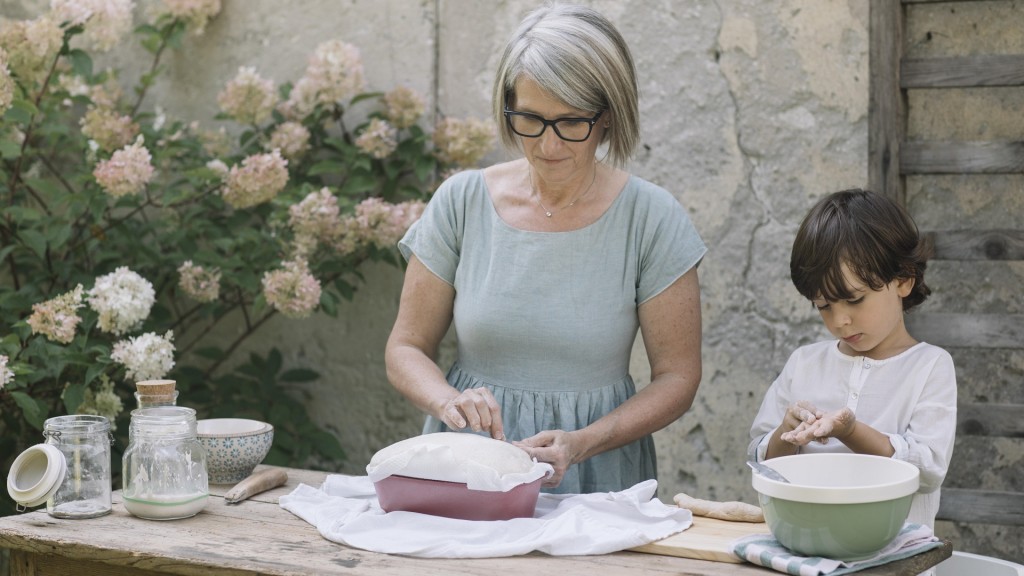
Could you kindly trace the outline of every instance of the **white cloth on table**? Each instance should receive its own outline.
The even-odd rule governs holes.
[[[807,557],[799,556],[782,545],[771,535],[760,534],[742,537],[732,543],[732,553],[749,562],[795,576],[839,576],[912,556],[942,545],[934,535],[931,529],[923,525],[907,523],[892,542],[872,557],[863,560],[847,562],[819,557]]]
[[[619,492],[583,494],[539,495],[535,517],[498,521],[469,521],[408,512],[385,512],[379,507],[373,485],[367,476],[330,475],[319,489],[301,483],[291,494],[280,497],[280,506],[313,525],[325,539],[366,550],[417,557],[459,558],[507,557],[538,551],[553,555],[586,555],[610,553],[650,543],[683,531],[693,524],[690,510],[664,504],[654,497],[658,482],[649,480]]]

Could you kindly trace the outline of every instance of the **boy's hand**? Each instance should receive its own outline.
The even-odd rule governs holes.
[[[812,441],[827,442],[828,438],[833,437],[841,440],[853,432],[856,422],[855,414],[847,407],[837,411],[816,415],[805,419],[791,431],[783,433],[780,438],[784,441],[800,446],[806,445]]]
[[[824,412],[818,409],[813,405],[806,401],[799,401],[789,407],[783,419],[782,428],[785,434],[815,422],[820,418],[824,416]]]

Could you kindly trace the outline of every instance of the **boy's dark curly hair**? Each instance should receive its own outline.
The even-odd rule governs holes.
[[[879,290],[895,279],[914,279],[914,285],[909,295],[902,300],[903,310],[907,311],[923,302],[931,292],[923,280],[928,259],[931,255],[931,244],[921,238],[916,225],[905,209],[887,196],[860,189],[849,189],[830,194],[818,202],[805,217],[794,240],[790,264],[792,281],[800,293],[810,300],[821,298],[831,301],[851,299],[853,295],[843,278],[842,267],[843,263],[873,290]]]

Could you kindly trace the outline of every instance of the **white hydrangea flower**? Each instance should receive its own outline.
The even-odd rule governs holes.
[[[0,355],[0,389],[3,389],[5,385],[13,381],[15,376],[14,372],[8,368],[9,357],[5,355]]]
[[[101,331],[120,335],[139,327],[148,316],[155,301],[155,292],[151,283],[141,276],[126,267],[118,267],[115,272],[97,278],[94,286],[88,293],[89,306],[100,315],[98,324]]]
[[[175,349],[173,343],[173,331],[167,331],[163,337],[151,332],[116,342],[111,355],[112,360],[126,366],[126,381],[136,381],[162,379],[175,365],[173,357]]]

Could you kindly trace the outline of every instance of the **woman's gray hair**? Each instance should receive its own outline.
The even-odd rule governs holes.
[[[621,35],[603,15],[585,6],[551,3],[528,14],[506,46],[496,73],[492,98],[493,111],[503,145],[513,149],[520,149],[520,141],[507,124],[503,112],[506,105],[511,109],[515,103],[515,83],[524,76],[534,80],[542,88],[567,106],[595,113],[606,110],[600,121],[610,121],[610,128],[604,132],[602,143],[608,143],[608,157],[613,166],[622,167],[631,158],[639,140],[638,90],[634,65],[629,49]]]

